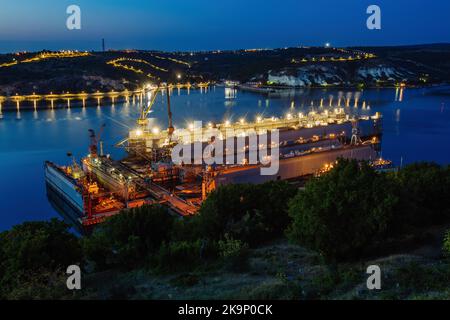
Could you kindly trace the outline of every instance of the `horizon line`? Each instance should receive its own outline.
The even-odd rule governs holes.
[[[47,51],[53,52],[62,51],[75,51],[98,52],[105,52],[134,50],[144,52],[146,51],[151,52],[182,53],[197,53],[220,52],[227,52],[251,50],[279,50],[309,48],[324,48],[325,44],[323,45],[302,45],[296,46],[274,47],[262,47],[258,48],[256,47],[228,49],[224,49],[180,50],[172,50],[150,49],[126,48],[110,48],[104,51],[93,49],[89,50],[71,49],[66,48],[56,49],[48,49],[44,48],[40,50],[35,50],[31,51],[27,50],[5,51],[0,50],[0,54],[3,55],[14,54],[18,52],[22,52],[33,53]],[[429,43],[403,44],[393,45],[395,44],[379,45],[359,45],[337,46],[332,46],[328,48],[335,48],[339,49],[346,48],[381,48],[404,47],[436,46],[439,45],[450,45],[450,42],[433,42]]]

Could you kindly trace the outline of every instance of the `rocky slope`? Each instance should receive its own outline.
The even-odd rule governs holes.
[[[351,68],[327,64],[318,64],[305,66],[294,69],[290,69],[272,70],[268,72],[268,82],[274,84],[289,86],[303,87],[312,86],[323,86],[356,85],[361,83],[366,84],[389,83],[393,84],[403,82],[416,83],[420,82],[421,75],[407,69],[390,65],[381,62],[373,65],[361,65],[352,70]]]

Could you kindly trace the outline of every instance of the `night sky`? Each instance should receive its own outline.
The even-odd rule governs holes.
[[[64,49],[97,50],[101,49],[101,39],[105,37],[108,48],[117,49],[131,48],[169,50],[198,50],[252,48],[269,48],[304,45],[308,46],[319,45],[329,42],[335,46],[366,45],[391,45],[450,42],[450,0],[315,0],[311,1],[297,0],[94,0],[22,0],[18,1],[2,0],[0,12],[0,52],[8,52],[21,50]],[[366,28],[366,8],[373,3],[382,8],[382,30],[372,32]],[[82,13],[82,29],[70,31],[66,28],[66,8],[72,4],[80,5]]]

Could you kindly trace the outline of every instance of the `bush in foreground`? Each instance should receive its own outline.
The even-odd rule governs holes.
[[[234,239],[228,235],[225,235],[225,240],[220,240],[218,243],[219,252],[225,266],[228,270],[235,272],[241,272],[247,269],[248,265],[249,248],[247,244],[239,240]]]
[[[7,297],[12,299],[24,297],[29,298],[47,298],[49,293],[45,289],[52,287],[52,279],[60,277],[68,266],[81,263],[82,257],[81,250],[78,240],[73,234],[69,232],[69,226],[63,222],[55,219],[47,222],[28,222],[14,227],[9,231],[4,232],[0,234],[0,297]],[[20,291],[23,286],[24,290]]]
[[[201,253],[202,249],[202,243],[198,241],[193,242],[183,241],[176,242],[164,243],[160,248],[155,260],[158,271],[162,272],[166,272],[189,271],[201,265],[202,261]]]
[[[335,168],[328,174],[313,180],[307,184],[305,190],[300,191],[290,204],[289,213],[293,221],[287,233],[290,240],[320,252],[326,259],[332,262],[343,260],[359,258],[365,254],[365,250],[387,235],[399,200],[393,181],[383,174],[378,174],[368,164],[350,160],[340,160]]]
[[[398,186],[401,193],[401,202],[399,208],[397,225],[407,224],[412,226],[419,227],[428,226],[441,223],[450,217],[450,172],[448,168],[444,168],[435,163],[415,163],[407,166],[398,172],[397,177]]]
[[[448,232],[447,230],[446,236],[445,234],[443,249],[444,255],[450,258],[450,230]]]
[[[287,211],[289,201],[295,194],[297,189],[285,182],[272,182],[261,185],[229,185],[218,189],[210,195],[201,208],[198,216],[194,217],[190,223],[190,227],[194,234],[197,238],[208,239],[217,241],[224,239],[226,234],[233,238],[247,243],[253,246],[258,245],[282,236],[284,231],[291,221]]]
[[[163,243],[169,241],[175,218],[171,216],[165,208],[158,206],[144,206],[144,207],[133,209],[128,212],[124,212],[109,219],[95,230],[91,236],[83,239],[83,248],[87,259],[96,263],[97,269],[102,269],[113,266],[119,266],[125,268],[132,268],[149,262],[153,254],[157,252]]]

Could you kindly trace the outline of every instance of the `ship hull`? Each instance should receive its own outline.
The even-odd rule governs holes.
[[[77,184],[75,180],[69,177],[52,163],[48,162],[45,165],[45,176],[46,182],[52,189],[63,197],[74,209],[82,214],[84,210],[83,199],[82,195]]]
[[[284,159],[280,159],[279,164],[279,172],[275,175],[261,175],[262,166],[253,166],[233,168],[227,169],[221,172],[215,179],[215,183],[217,187],[232,184],[242,184],[246,183],[253,184],[260,184],[271,181],[284,180],[290,180],[312,175],[316,174],[323,169],[324,165],[334,163],[338,158],[361,160],[369,161],[377,158],[378,154],[373,145],[368,145],[364,146],[359,146],[339,148],[335,150],[329,150],[308,155],[295,157]]]
[[[57,168],[54,164],[47,162],[45,165],[45,173],[47,197],[52,206],[61,216],[67,223],[74,227],[75,230],[81,234],[87,231],[83,228],[82,221],[84,213],[84,208],[82,195],[79,191],[76,181],[67,176]]]

